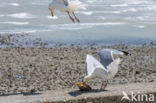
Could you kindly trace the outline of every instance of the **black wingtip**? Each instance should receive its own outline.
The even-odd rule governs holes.
[[[126,55],[127,56],[131,54],[127,52],[122,50],[118,50],[124,53],[124,55]]]

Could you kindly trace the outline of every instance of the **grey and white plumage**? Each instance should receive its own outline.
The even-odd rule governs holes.
[[[101,88],[103,87],[103,84],[105,89],[107,83],[106,82],[105,86],[103,82],[107,81],[105,82],[109,81],[108,80],[113,78],[117,72],[118,71],[118,67],[120,63],[121,59],[120,61],[120,58],[118,58],[114,59],[113,54],[117,54],[122,55],[126,54],[127,55],[128,53],[124,51],[121,51],[113,49],[102,49],[101,51],[97,53],[100,58],[100,62],[95,58],[91,55],[88,54],[86,58],[86,76],[84,77],[84,81],[89,81],[90,79],[99,78],[102,80],[102,85]]]
[[[114,61],[114,59],[113,54],[125,55],[123,54],[127,55],[128,53],[124,51],[112,49],[102,49],[99,53],[98,51],[98,56],[99,54],[101,64],[107,69],[107,66]]]
[[[81,4],[83,3],[78,0],[52,0],[52,1],[49,5],[48,7],[51,12],[52,16],[54,16],[54,10],[58,10],[63,12],[67,12],[70,19],[71,19],[74,23],[76,19],[77,22],[79,22],[79,19],[75,16],[74,12],[77,10],[81,9],[85,9],[84,4]],[[72,13],[74,17],[73,19],[70,15],[70,13]],[[74,19],[75,17],[75,20]]]

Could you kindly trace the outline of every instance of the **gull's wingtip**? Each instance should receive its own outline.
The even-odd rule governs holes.
[[[98,54],[103,51],[107,51],[112,52],[115,54],[116,54],[127,55],[125,56],[130,55],[130,53],[126,51],[122,50],[113,49],[107,48],[103,48],[100,52],[96,53]]]
[[[124,53],[123,54],[127,56],[131,54],[130,53],[126,51],[122,50],[118,50]]]

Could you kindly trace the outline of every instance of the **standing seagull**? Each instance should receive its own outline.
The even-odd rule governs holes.
[[[74,22],[75,22],[76,19],[77,22],[81,22],[80,21],[76,16],[74,12],[75,11],[80,9],[84,9],[85,8],[83,4],[78,0],[71,0],[73,1],[67,0],[52,0],[52,1],[49,5],[49,10],[51,11],[51,15],[54,16],[54,11],[55,9],[63,12],[67,12],[68,15],[70,19]],[[74,18],[69,14],[72,13],[74,17]],[[73,19],[75,18],[75,20]]]
[[[86,85],[86,82],[92,79],[96,78],[100,78],[102,81],[101,89],[104,90],[107,85],[108,81],[109,80],[113,78],[117,72],[118,71],[118,67],[120,62],[120,58],[118,58],[114,60],[113,54],[126,55],[128,55],[128,53],[124,51],[114,50],[116,49],[102,49],[101,51],[97,53],[100,58],[100,62],[91,55],[87,55],[86,60],[86,76],[84,78],[84,82],[83,80],[82,84]],[[82,83],[77,83],[78,87],[81,88],[80,85]]]

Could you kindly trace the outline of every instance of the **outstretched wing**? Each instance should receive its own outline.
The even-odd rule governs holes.
[[[87,55],[86,60],[86,75],[89,75],[93,73],[95,69],[100,68],[105,70],[106,71],[107,71],[99,61],[95,59],[92,55]]]
[[[113,54],[117,54],[122,55],[126,54],[127,56],[128,53],[124,51],[121,51],[113,49],[102,49],[99,53],[98,51],[98,56],[99,54],[101,64],[106,68],[108,68],[106,67],[114,61],[114,59]]]

